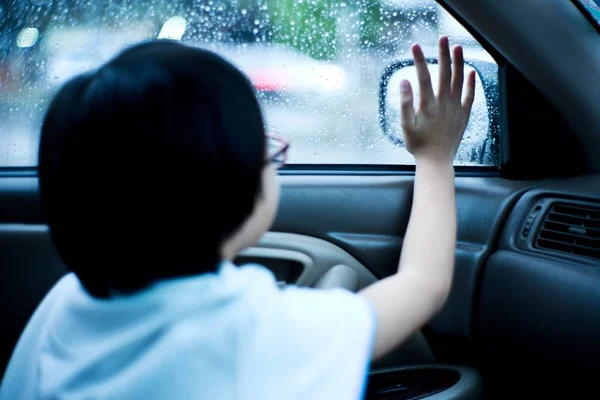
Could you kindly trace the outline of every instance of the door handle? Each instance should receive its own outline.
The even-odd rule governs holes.
[[[258,247],[243,249],[233,262],[236,264],[242,264],[253,263],[261,265],[272,271],[280,287],[286,284],[296,284],[305,271],[313,265],[312,259],[303,253],[296,251],[281,249]]]
[[[347,265],[339,264],[328,270],[315,284],[314,287],[320,289],[342,288],[354,292],[358,291],[359,283],[358,273]]]

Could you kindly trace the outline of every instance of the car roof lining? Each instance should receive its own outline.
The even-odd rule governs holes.
[[[594,151],[600,148],[600,135],[595,134],[600,131],[600,115],[597,111],[596,103],[600,97],[600,38],[596,28],[572,1],[566,0],[505,0],[501,2],[496,0],[439,0],[446,7],[453,11],[494,48],[542,93],[556,108],[581,142],[586,151],[585,155],[592,172],[600,172],[600,152]]]

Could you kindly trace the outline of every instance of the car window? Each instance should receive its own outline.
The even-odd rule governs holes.
[[[109,1],[89,0],[16,0],[0,4],[0,166],[35,166],[41,120],[52,96],[65,81],[106,61],[122,49],[137,42],[154,38],[171,39],[218,52],[247,74],[254,85],[263,108],[267,131],[284,137],[291,142],[288,162],[292,164],[414,164],[414,158],[401,146],[396,145],[381,133],[379,86],[382,73],[389,64],[409,57],[412,43],[422,44],[428,56],[437,56],[436,41],[440,34],[449,34],[452,44],[461,43],[465,48],[465,58],[494,61],[466,30],[433,0],[366,0],[354,1],[332,0],[113,0]],[[495,165],[494,157],[473,157],[474,152],[484,148],[490,129],[490,113],[498,113],[498,104],[488,104],[479,79],[474,111],[456,159],[456,165]]]

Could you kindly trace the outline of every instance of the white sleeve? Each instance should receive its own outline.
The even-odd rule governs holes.
[[[273,290],[263,287],[267,293],[258,296],[253,302],[251,316],[245,325],[248,334],[240,342],[240,359],[238,387],[240,399],[310,399],[314,400],[325,399],[362,399],[364,396],[375,337],[376,321],[374,310],[367,300],[358,295],[342,289],[321,290],[304,288],[290,288],[283,290]]]

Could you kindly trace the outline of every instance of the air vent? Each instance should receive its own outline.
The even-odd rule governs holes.
[[[536,237],[535,246],[540,249],[550,250],[560,252],[576,255],[600,259],[600,208],[594,208],[576,205],[555,203],[548,212]]]

